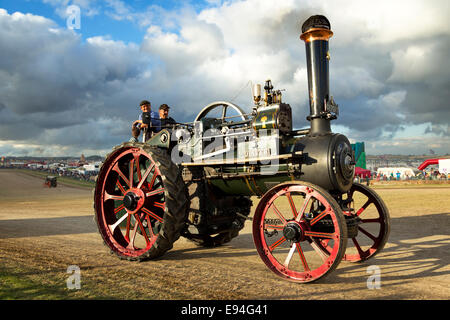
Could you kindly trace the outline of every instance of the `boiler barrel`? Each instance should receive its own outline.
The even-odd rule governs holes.
[[[326,134],[327,135],[304,136],[306,137],[296,139],[294,143],[279,151],[283,154],[292,153],[298,151],[302,151],[303,157],[296,160],[296,164],[300,164],[300,170],[299,174],[286,173],[288,171],[288,165],[284,163],[275,166],[271,165],[272,174],[263,174],[263,172],[255,172],[251,175],[241,175],[235,178],[230,178],[224,179],[223,177],[209,178],[209,183],[219,189],[226,194],[235,195],[262,195],[274,186],[280,183],[295,180],[299,180],[315,184],[331,192],[342,193],[347,192],[350,188],[352,184],[354,176],[354,160],[350,143],[344,135],[338,134]],[[245,167],[238,168],[243,173],[247,172]],[[236,166],[229,169],[235,171]]]

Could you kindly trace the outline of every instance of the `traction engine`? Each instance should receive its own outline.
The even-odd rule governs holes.
[[[218,101],[207,105],[191,123],[178,124],[162,130],[145,143],[124,143],[114,148],[106,158],[99,173],[94,194],[95,219],[104,242],[110,250],[120,258],[131,260],[154,259],[164,254],[181,235],[201,246],[218,246],[230,241],[238,235],[247,220],[251,220],[254,244],[263,262],[276,274],[288,280],[303,283],[317,280],[333,271],[341,261],[361,262],[373,257],[383,248],[388,238],[390,227],[388,210],[382,199],[369,187],[354,182],[355,160],[350,143],[346,136],[332,132],[330,124],[339,114],[339,108],[329,93],[329,39],[333,34],[328,20],[323,16],[312,16],[304,22],[300,39],[305,42],[307,64],[310,112],[307,119],[311,124],[310,128],[299,130],[292,129],[292,111],[290,105],[282,101],[281,90],[275,90],[269,79],[262,88],[259,84],[253,87],[253,105],[248,113],[232,102]],[[259,198],[253,216],[251,217],[252,196]]]

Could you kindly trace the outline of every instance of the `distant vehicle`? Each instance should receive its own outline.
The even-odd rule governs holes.
[[[53,187],[57,187],[57,177],[55,176],[47,176],[45,182],[44,181],[44,186],[47,186],[49,188]]]

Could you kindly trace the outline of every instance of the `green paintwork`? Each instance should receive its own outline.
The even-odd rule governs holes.
[[[163,129],[148,140],[146,143],[147,144],[167,149],[169,149],[170,143],[170,137],[171,137],[170,133],[167,129]]]

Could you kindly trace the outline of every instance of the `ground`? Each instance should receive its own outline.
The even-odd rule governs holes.
[[[251,221],[247,223],[240,235],[228,244],[217,248],[200,248],[182,238],[175,243],[174,248],[157,260],[142,262],[123,261],[112,255],[104,245],[93,220],[92,191],[86,188],[58,184],[57,188],[43,188],[43,179],[12,170],[0,170],[0,287],[0,299],[208,299],[265,299],[286,300],[357,299],[450,299],[450,257],[448,253],[450,244],[450,187],[419,186],[395,188],[375,188],[390,210],[392,224],[389,242],[381,253],[367,262],[358,264],[342,261],[336,270],[324,279],[311,284],[299,284],[286,281],[273,274],[260,259],[254,246],[251,233]],[[74,265],[80,268],[80,289],[69,290],[66,285],[72,273],[67,273],[68,267]],[[373,266],[378,266],[381,278],[379,289],[369,289],[367,285]],[[254,209],[258,201],[254,197]]]

